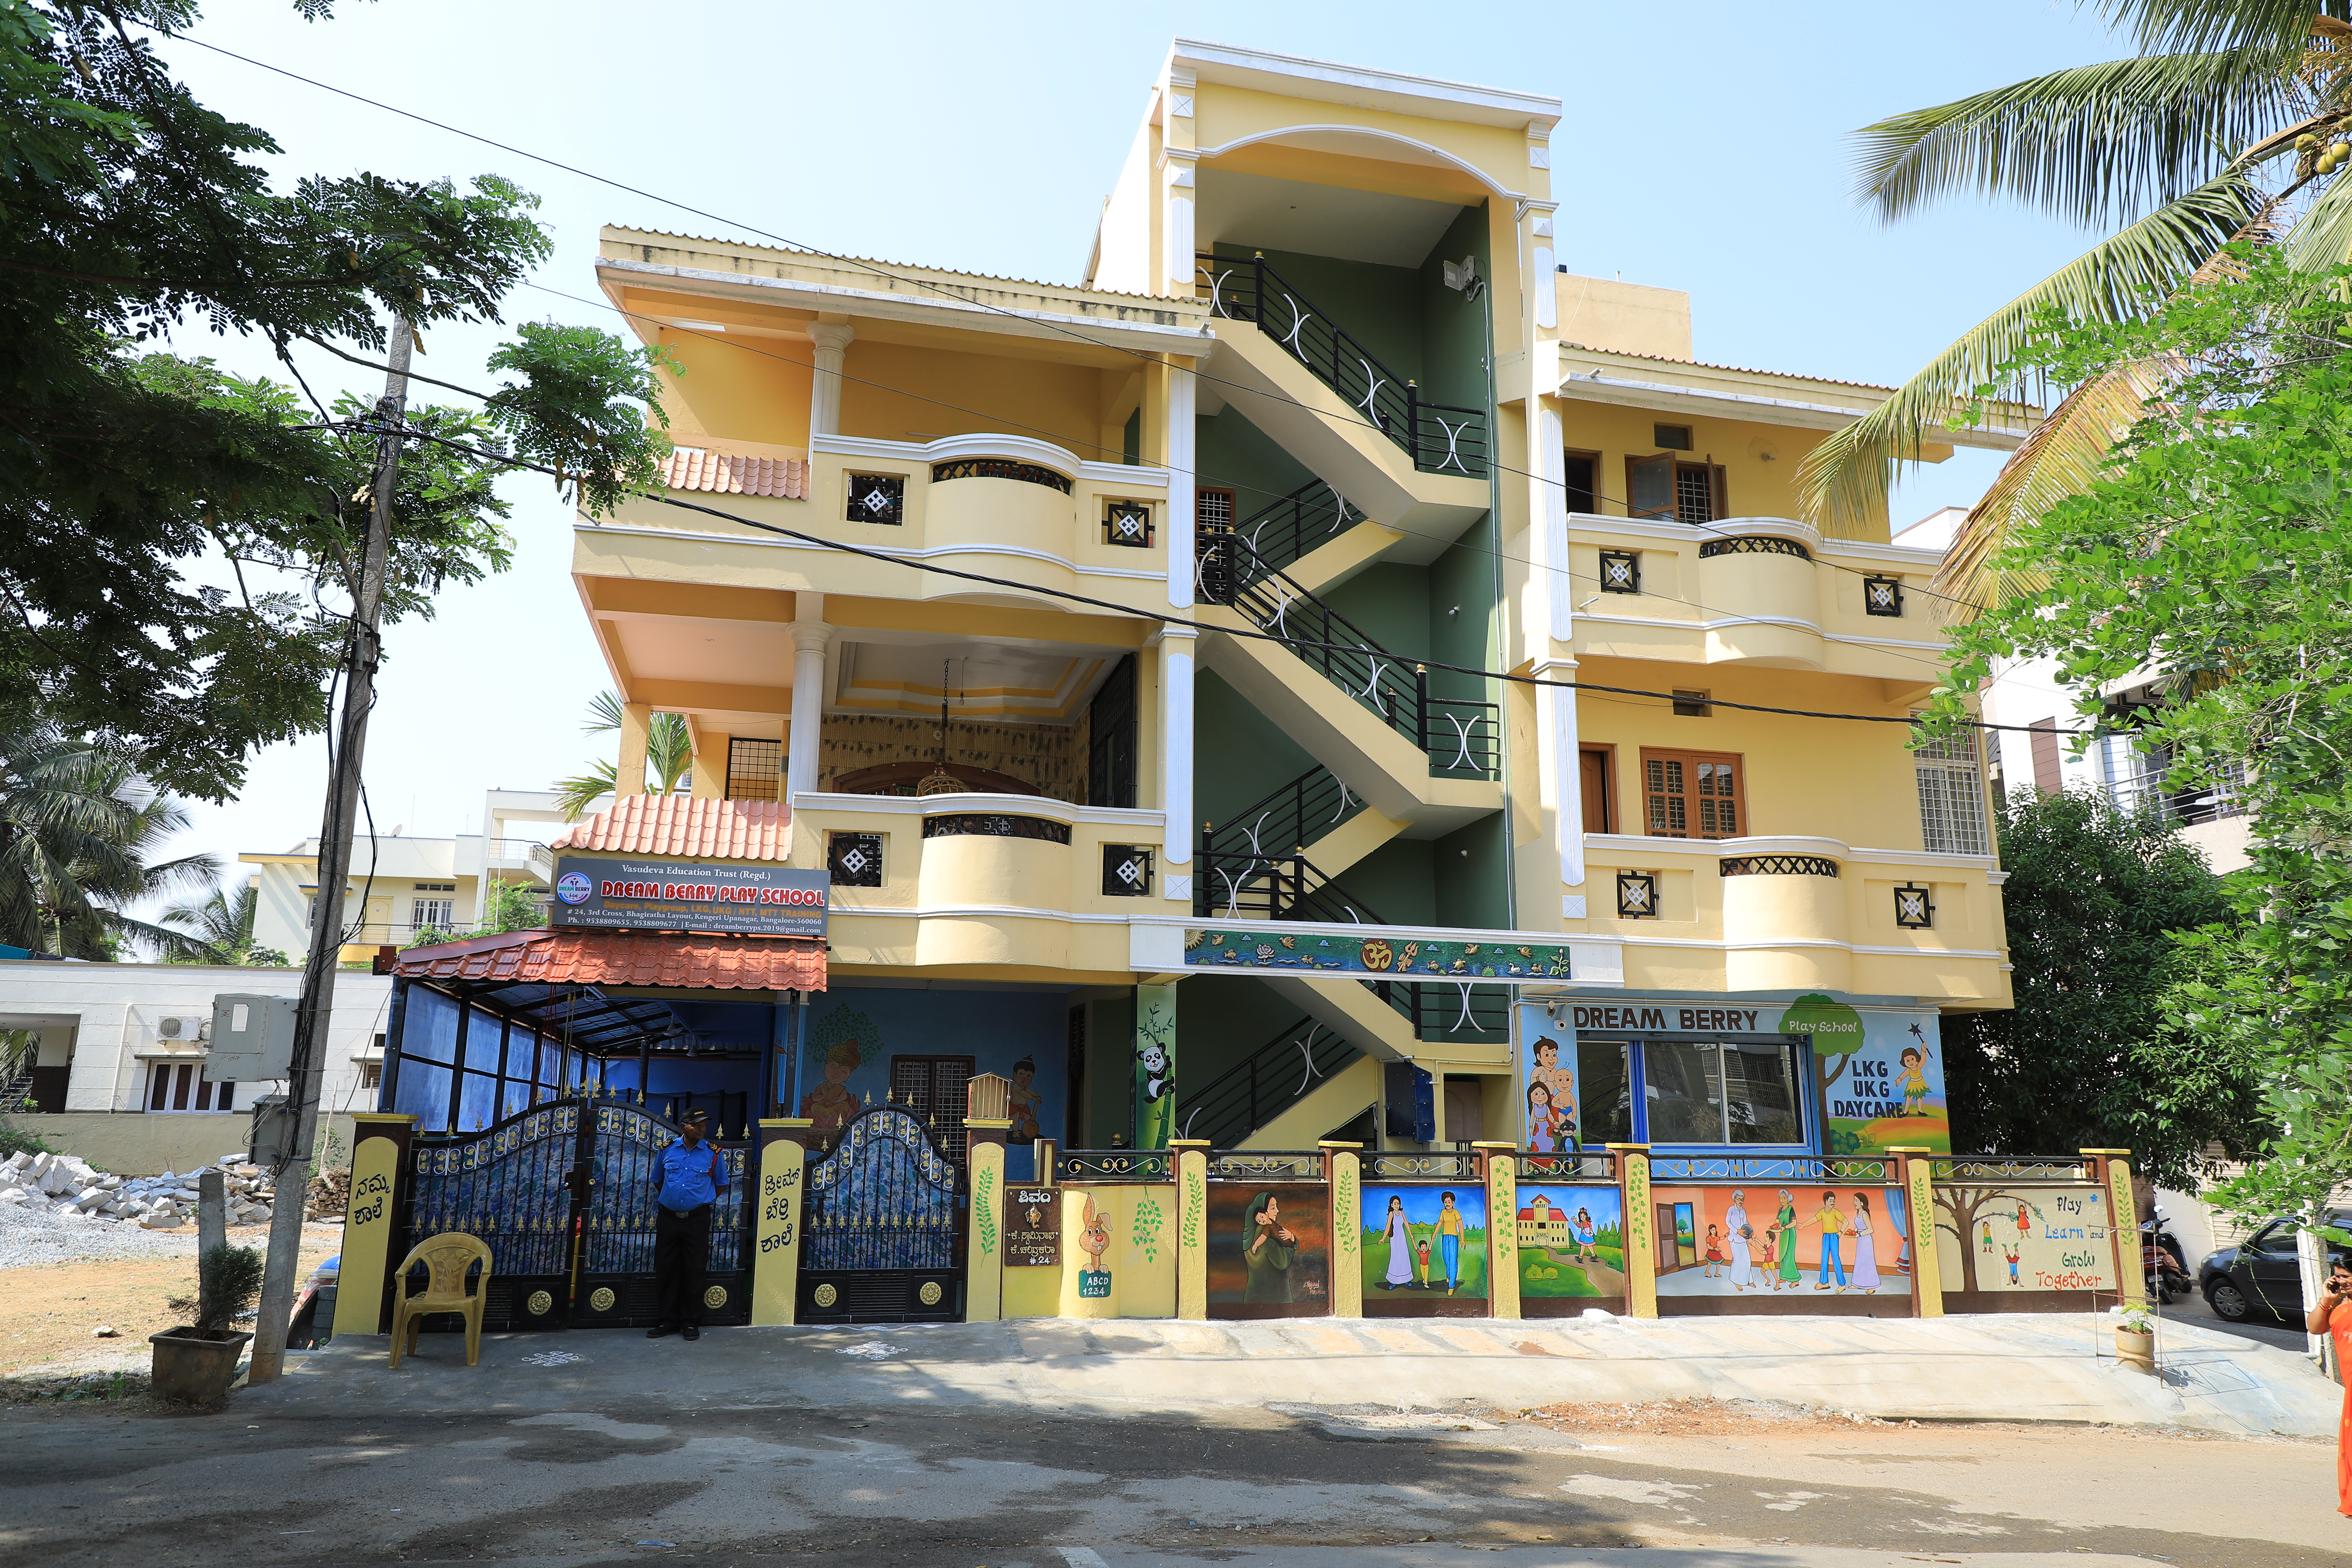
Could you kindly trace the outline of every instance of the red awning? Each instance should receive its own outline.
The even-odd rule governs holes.
[[[394,958],[388,972],[401,977],[573,984],[628,985],[722,990],[824,990],[826,984],[826,952],[820,939],[590,930],[536,930],[405,950]]]

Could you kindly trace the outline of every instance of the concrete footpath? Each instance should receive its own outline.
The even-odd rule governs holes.
[[[615,1408],[865,1408],[1013,1405],[1107,1414],[1346,1405],[1511,1411],[1559,1403],[1636,1403],[1694,1397],[1759,1401],[1886,1419],[2100,1423],[2246,1435],[2333,1437],[2344,1393],[2297,1354],[2175,1321],[2165,1324],[2158,1376],[2130,1371],[2114,1357],[2111,1317],[2020,1314],[1918,1321],[1814,1317],[1603,1318],[1520,1321],[1327,1319],[1237,1322],[1031,1320],[996,1323],[852,1328],[712,1329],[696,1344],[623,1331],[484,1336],[480,1367],[465,1367],[461,1335],[426,1335],[416,1356],[391,1372],[383,1336],[344,1337],[320,1352],[294,1356],[284,1379],[236,1394],[231,1410],[305,1416],[468,1410],[509,1415]]]

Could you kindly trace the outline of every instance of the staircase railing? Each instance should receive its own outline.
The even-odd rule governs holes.
[[[1509,988],[1433,979],[1426,981],[1367,980],[1363,982],[1377,996],[1411,1023],[1416,1039],[1504,1037],[1508,1033]]]
[[[1238,533],[1202,533],[1196,543],[1203,563],[1199,577],[1205,596],[1237,609],[1261,630],[1284,641],[1295,655],[1318,670],[1423,752],[1432,773],[1458,777],[1499,777],[1499,709],[1496,703],[1430,696],[1427,668],[1390,653],[1346,618],[1263,558]]]
[[[1194,879],[1196,916],[1231,921],[1295,921],[1372,925],[1384,923],[1377,912],[1339,887],[1299,854],[1263,856],[1247,851],[1215,851],[1198,849]]]
[[[1360,1050],[1312,1019],[1302,1016],[1276,1034],[1272,1040],[1199,1090],[1187,1092],[1182,1137],[1209,1140],[1216,1148],[1232,1148],[1311,1093],[1316,1084],[1325,1081],[1362,1055]]]
[[[1363,343],[1335,322],[1259,256],[1248,259],[1202,253],[1195,259],[1214,315],[1257,323],[1259,329],[1410,455],[1417,469],[1483,478],[1487,476],[1490,438],[1486,410],[1424,401],[1414,381],[1396,375]]]
[[[1285,568],[1359,521],[1367,515],[1347,501],[1332,486],[1318,478],[1223,530],[1237,535],[1250,547],[1255,560],[1202,551],[1203,571],[1213,567],[1251,570],[1260,566]],[[1204,582],[1209,596],[1224,602],[1223,595]]]
[[[1286,847],[1302,850],[1353,816],[1366,804],[1328,769],[1318,764],[1240,811],[1225,824],[1206,826],[1201,843],[1203,851],[1223,855],[1245,853],[1263,857],[1269,847],[1278,855]]]

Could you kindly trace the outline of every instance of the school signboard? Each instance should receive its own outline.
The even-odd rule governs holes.
[[[830,888],[829,871],[730,862],[686,863],[563,857],[559,859],[553,882],[552,922],[555,926],[649,931],[688,931],[745,935],[820,937],[825,933]]]

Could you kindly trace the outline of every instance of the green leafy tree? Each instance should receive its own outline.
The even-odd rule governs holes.
[[[366,173],[273,183],[259,161],[281,152],[268,132],[213,113],[172,77],[162,55],[198,16],[194,0],[0,0],[0,691],[34,691],[62,733],[104,737],[163,786],[211,800],[235,793],[252,748],[319,728],[348,628],[331,601],[348,602],[365,526],[377,437],[357,400],[330,405],[161,350],[173,328],[191,320],[267,341],[289,368],[298,343],[362,364],[379,363],[395,317],[417,325],[499,321],[501,301],[550,251],[530,195],[503,179],[398,181]],[[553,468],[594,511],[652,482],[663,450],[652,355],[592,329],[532,324],[488,358],[488,390],[417,376],[473,401],[412,416],[396,513],[386,620],[426,613],[438,588],[505,566],[509,552],[488,487],[509,459]],[[192,581],[185,565],[208,553],[295,572],[292,589],[226,592]],[[323,17],[326,0],[301,0],[302,16]]]
[[[2011,200],[2105,233],[2089,250],[1972,328],[1904,384],[1881,407],[1823,440],[1801,464],[1798,484],[1810,514],[1832,534],[1879,527],[1896,465],[1919,458],[1964,404],[1990,390],[2021,398],[2038,384],[2014,363],[2049,309],[2087,323],[2141,321],[2184,289],[2213,279],[2221,250],[2234,239],[2278,237],[2292,266],[2319,272],[2352,258],[2352,189],[2341,178],[2352,148],[2352,35],[2343,0],[2100,0],[2097,8],[2137,47],[2129,58],[2063,70],[1873,123],[1857,133],[1856,189],[1866,207],[1891,222],[1956,195]],[[1944,565],[1941,586],[1985,601],[2031,583],[2007,581],[1993,565],[2010,531],[2093,481],[2112,446],[2170,385],[2175,366],[2157,358],[2116,360],[2100,375],[2074,384],[1971,512]]]
[[[2170,760],[2168,789],[2228,789],[2251,816],[2252,864],[2226,879],[2231,917],[2179,938],[2180,964],[2163,1004],[2172,1037],[2213,1063],[2251,1060],[2263,1100],[2250,1173],[2223,1190],[2245,1212],[2307,1211],[2352,1177],[2352,271],[2306,272],[2267,248],[2236,257],[2238,276],[2193,289],[2142,321],[2046,322],[2026,363],[2074,385],[2124,363],[2161,357],[2172,364],[2170,395],[2148,408],[2091,484],[2021,527],[1995,565],[2031,586],[1956,634],[1956,672],[1935,706],[1948,720],[1998,662],[2022,657],[2053,657],[2091,725],[2106,721],[2100,693],[2158,671],[2164,700],[2138,728],[2141,743]]]
[[[2206,1168],[2206,1147],[2218,1142],[2234,1154],[2252,1142],[2257,1098],[2253,1063],[2243,1052],[2184,1033],[2167,1014],[2167,990],[2189,975],[2177,936],[2223,920],[2228,909],[2218,878],[2154,809],[2126,815],[2100,794],[2027,792],[2009,801],[2000,816],[2003,892],[2014,1008],[1963,1014],[1948,1022],[1943,1048],[1957,1147],[2013,1153],[2068,1152],[2084,1147],[2128,1146],[2141,1170],[2167,1185],[2187,1185]]]
[[[234,888],[215,888],[204,900],[184,901],[166,909],[160,919],[167,933],[157,944],[167,963],[238,966],[286,966],[289,961],[284,951],[257,945],[254,935],[258,905],[258,889],[249,881]]]
[[[162,846],[186,829],[190,818],[178,801],[146,785],[121,752],[63,734],[55,725],[24,717],[21,705],[13,721],[0,710],[0,942],[81,959],[110,960],[122,956],[126,942],[162,942],[177,934],[128,914],[128,909],[158,896],[210,883],[221,874],[219,861],[207,854],[157,859]]]
[[[694,757],[691,731],[683,714],[657,713],[651,716],[646,748],[646,793],[656,795],[674,794],[686,787]],[[552,787],[567,820],[577,821],[598,798],[615,793],[618,774],[615,763],[597,761],[583,773],[555,781]],[[588,719],[582,726],[583,734],[593,734],[620,731],[624,723],[624,708],[617,695],[607,690],[592,700]]]

